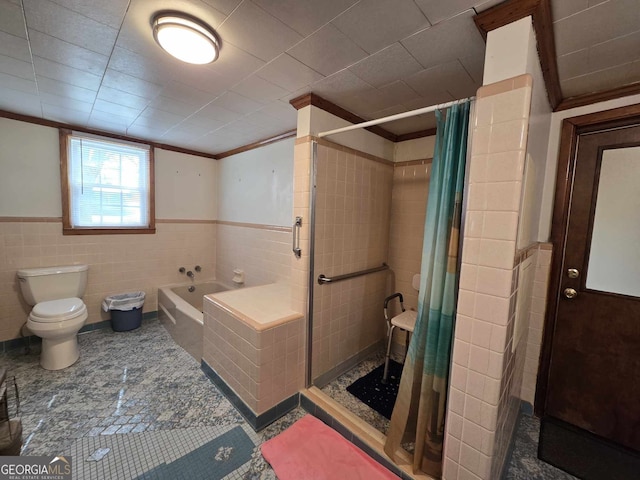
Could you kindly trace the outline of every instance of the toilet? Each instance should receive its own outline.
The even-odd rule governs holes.
[[[76,362],[79,357],[77,334],[88,318],[87,308],[81,299],[85,292],[87,281],[88,265],[73,265],[18,270],[17,275],[22,293],[26,302],[33,307],[27,322],[28,329],[34,334],[42,338],[42,345],[40,363],[43,368],[49,370],[57,370],[65,368]]]

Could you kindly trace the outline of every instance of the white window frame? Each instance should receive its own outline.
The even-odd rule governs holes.
[[[60,156],[61,176],[63,219],[63,234],[67,235],[84,234],[155,234],[154,150],[151,145],[123,140],[117,137],[113,138],[68,130],[60,128]],[[146,191],[147,220],[146,225],[127,226],[111,225],[87,225],[81,226],[73,224],[72,215],[72,202],[76,201],[73,194],[73,181],[70,177],[72,170],[71,138],[85,138],[95,141],[136,147],[146,149],[148,153],[148,170],[144,176],[147,182]],[[144,185],[141,190],[145,191]]]

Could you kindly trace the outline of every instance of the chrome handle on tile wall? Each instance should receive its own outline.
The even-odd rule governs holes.
[[[389,269],[389,266],[383,262],[381,266],[359,271],[332,277],[328,277],[323,274],[319,274],[317,281],[319,285],[334,283],[344,280],[382,271]]]
[[[302,225],[302,217],[297,216],[294,223],[292,228],[293,236],[293,243],[292,250],[296,258],[301,258],[300,237],[300,233]]]

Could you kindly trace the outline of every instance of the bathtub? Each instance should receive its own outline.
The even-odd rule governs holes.
[[[231,289],[220,282],[208,282],[204,283],[173,285],[158,288],[158,318],[171,335],[174,341],[194,357],[199,363],[202,359],[203,339],[203,299],[205,295],[222,292]],[[190,285],[195,287],[194,292],[189,292]]]

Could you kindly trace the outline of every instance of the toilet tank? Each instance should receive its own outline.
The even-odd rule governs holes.
[[[72,265],[68,266],[60,266],[24,269],[18,270],[17,275],[20,286],[24,299],[30,306],[45,301],[74,297],[80,298],[84,295],[87,283],[88,269],[88,265]]]

